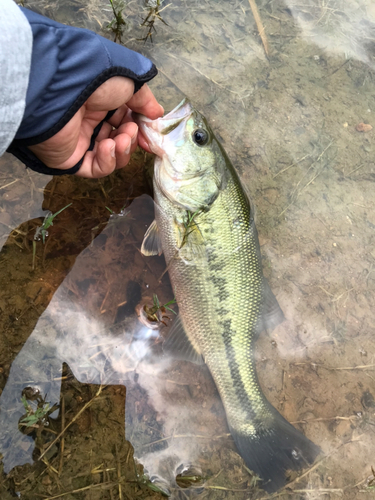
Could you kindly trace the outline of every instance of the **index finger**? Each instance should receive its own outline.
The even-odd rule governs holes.
[[[138,92],[136,92],[126,104],[131,110],[144,115],[151,119],[156,119],[163,116],[164,112],[163,108],[157,101],[151,90],[145,83]]]

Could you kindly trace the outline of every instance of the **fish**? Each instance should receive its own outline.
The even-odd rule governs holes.
[[[143,255],[164,255],[179,311],[163,344],[163,350],[177,358],[208,366],[223,403],[229,428],[237,448],[247,467],[260,478],[260,486],[270,494],[286,485],[288,471],[301,469],[312,465],[321,449],[289,423],[268,401],[263,393],[257,377],[254,355],[256,339],[263,330],[271,330],[285,319],[282,311],[262,271],[261,254],[254,217],[254,209],[237,173],[204,116],[198,112],[188,100],[184,99],[176,108],[163,117],[153,120],[141,115],[133,116],[142,135],[155,157],[153,184],[155,208],[155,218],[145,234],[141,249]]]

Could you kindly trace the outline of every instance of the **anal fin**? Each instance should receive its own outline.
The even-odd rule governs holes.
[[[272,331],[273,329],[285,320],[285,317],[278,303],[278,302],[271,289],[266,278],[263,277],[263,301],[261,315],[257,329],[257,333],[260,334],[264,330]]]

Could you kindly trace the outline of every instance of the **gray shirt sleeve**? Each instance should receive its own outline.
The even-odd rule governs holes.
[[[31,28],[25,16],[13,0],[0,0],[0,156],[4,153],[14,137],[22,120],[25,108],[25,102],[30,70],[32,47],[32,33]]]

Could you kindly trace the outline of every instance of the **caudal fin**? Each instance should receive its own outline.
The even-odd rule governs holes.
[[[274,492],[285,486],[287,479],[287,470],[300,470],[307,467],[312,464],[321,450],[311,441],[289,423],[279,414],[276,411],[274,423],[271,429],[263,430],[259,432],[256,436],[239,433],[232,429],[231,432],[239,452],[249,469],[257,474],[261,479],[260,487],[270,493]]]

